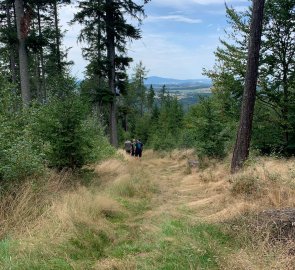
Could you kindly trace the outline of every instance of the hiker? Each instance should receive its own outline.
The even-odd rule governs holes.
[[[142,156],[143,144],[140,140],[139,138],[136,142],[135,147],[135,156],[139,158],[139,160]]]
[[[130,155],[132,150],[132,144],[130,140],[126,140],[125,143],[125,149],[126,153]]]
[[[135,150],[136,146],[135,148],[136,144],[136,140],[134,139],[133,138],[131,145],[131,156],[135,156]]]

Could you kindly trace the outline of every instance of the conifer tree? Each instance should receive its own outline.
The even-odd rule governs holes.
[[[132,79],[132,83],[135,90],[137,96],[139,109],[140,115],[142,117],[144,113],[144,111],[146,104],[146,98],[147,100],[146,93],[146,87],[144,84],[144,80],[145,80],[147,75],[147,71],[143,64],[141,60],[136,66],[134,75]]]
[[[250,35],[248,53],[247,68],[245,81],[245,85],[241,110],[240,123],[239,127],[231,165],[231,172],[233,173],[238,171],[242,167],[244,162],[248,158],[251,138],[252,126],[256,93],[257,81],[258,76],[259,58],[259,54],[261,41],[263,18],[264,4],[264,0],[253,0],[253,6],[252,17],[250,29]]]
[[[112,145],[118,146],[117,125],[117,111],[116,96],[118,93],[117,89],[123,85],[123,81],[127,79],[125,70],[131,60],[130,58],[126,56],[127,50],[127,40],[140,38],[140,30],[131,24],[127,23],[126,16],[130,16],[136,19],[140,22],[144,13],[143,7],[148,1],[144,0],[142,5],[136,3],[132,1],[126,1],[106,0],[102,1],[95,0],[91,1],[79,1],[78,5],[79,9],[73,21],[76,21],[83,25],[83,29],[81,33],[80,37],[91,42],[88,47],[84,49],[84,55],[89,59],[94,71],[98,75],[92,74],[97,78],[97,83],[103,78],[107,78],[108,84],[109,116],[110,138]],[[96,52],[93,59],[90,52]],[[93,31],[98,34],[95,37]]]
[[[18,45],[19,67],[20,76],[21,90],[22,100],[24,106],[28,106],[31,100],[31,96],[29,78],[28,55],[26,45],[26,41],[28,36],[31,20],[31,12],[28,8],[25,12],[24,0],[15,0],[15,9],[16,19],[17,31]]]
[[[155,101],[155,93],[154,89],[152,85],[151,84],[147,95],[147,106],[150,112],[152,111]]]
[[[292,90],[295,80],[295,41],[294,37],[295,27],[295,0],[270,0],[265,3],[265,13],[263,25],[260,59],[257,97],[258,105],[265,116],[268,114],[270,118],[262,123],[262,117],[256,116],[257,128],[254,132],[254,135],[273,126],[276,128],[276,134],[281,134],[278,136],[258,135],[259,141],[255,141],[256,145],[261,151],[266,152],[279,151],[286,154],[294,154],[294,146],[295,136],[293,136],[295,128],[294,116],[295,105],[294,100],[295,96]],[[205,73],[213,79],[214,89],[214,93],[219,96],[221,104],[223,102],[223,110],[230,121],[236,121],[241,103],[244,85],[245,77],[247,54],[247,45],[249,41],[249,26],[251,15],[251,9],[242,12],[238,12],[228,6],[226,6],[228,21],[231,27],[226,33],[227,40],[221,40],[221,45],[216,52],[216,64],[214,69]]]

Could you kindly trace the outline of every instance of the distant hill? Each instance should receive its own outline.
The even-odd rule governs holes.
[[[148,89],[151,84],[156,92],[156,97],[159,98],[159,93],[164,84],[169,94],[176,97],[183,106],[186,111],[190,106],[198,103],[201,97],[207,97],[211,96],[212,92],[211,93],[212,81],[209,79],[204,78],[200,79],[193,79],[183,80],[153,76],[146,78],[144,83]]]
[[[211,80],[206,78],[198,79],[194,79],[182,80],[170,78],[166,78],[154,76],[150,76],[152,77],[147,77],[144,82],[146,86],[153,85],[154,89],[161,88],[165,84],[167,88],[174,89],[183,89],[185,88],[190,89],[195,88],[193,89],[200,88],[209,88],[213,85]]]

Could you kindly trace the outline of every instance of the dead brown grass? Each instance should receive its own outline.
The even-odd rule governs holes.
[[[9,233],[10,234],[14,234],[16,233],[21,234],[26,231],[28,231],[28,226],[34,226],[37,219],[48,211],[52,201],[56,199],[60,194],[70,187],[69,184],[71,181],[72,175],[68,172],[62,172],[58,173],[52,172],[48,172],[45,179],[30,179],[20,186],[9,191],[5,194],[3,194],[0,200],[0,238],[2,238]]]
[[[141,214],[140,219],[144,221],[144,229],[151,232],[159,230],[151,221],[160,220],[164,215],[179,218],[186,214],[180,209],[189,209],[189,217],[193,222],[223,223],[243,216],[247,213],[254,213],[271,208],[278,208],[295,207],[295,161],[266,158],[259,159],[257,163],[249,166],[241,172],[233,176],[229,175],[229,167],[227,162],[209,162],[207,169],[200,169],[188,174],[185,169],[187,165],[187,159],[195,158],[192,151],[175,151],[166,155],[159,156],[155,151],[145,151],[141,161],[135,159],[122,152],[123,160],[112,159],[95,166],[95,171],[100,182],[99,188],[95,185],[87,187],[76,185],[70,187],[72,175],[68,173],[56,174],[51,172],[42,185],[35,186],[33,181],[27,182],[24,186],[1,199],[0,204],[0,237],[9,234],[21,240],[23,249],[43,247],[49,251],[52,247],[49,243],[59,244],[76,234],[76,224],[83,224],[87,227],[106,232],[109,238],[115,239],[114,227],[109,219],[113,217],[128,216],[128,211],[112,198],[121,197],[142,199],[148,197],[151,201],[151,209]],[[223,260],[224,269],[295,269],[290,267],[294,264],[294,257],[289,254],[290,247],[295,243],[289,243],[288,249],[283,245],[276,246],[276,251],[265,242],[260,242],[254,247],[250,246]],[[94,269],[136,269],[134,258],[124,260],[106,259],[97,262]],[[134,222],[140,217],[134,217],[130,222]]]

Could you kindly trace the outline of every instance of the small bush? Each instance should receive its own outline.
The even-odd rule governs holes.
[[[34,149],[32,147],[30,140],[24,136],[20,136],[22,137],[16,139],[10,147],[4,151],[1,161],[3,162],[0,168],[0,173],[1,177],[5,180],[21,180],[26,178],[27,176],[37,174],[41,174],[44,169],[43,160],[43,155]]]
[[[65,168],[79,168],[88,163],[103,159],[115,153],[115,151],[109,144],[103,134],[102,128],[98,122],[88,116],[87,106],[83,104],[79,97],[73,94],[64,100],[55,99],[45,106],[40,109],[36,116],[36,123],[34,127],[34,134],[44,142],[44,149],[49,166],[60,169]]]
[[[232,186],[231,191],[233,195],[242,195],[259,197],[261,194],[262,184],[258,176],[254,175],[246,174],[247,173],[239,175],[233,177],[231,181],[233,182]]]
[[[13,86],[3,83],[0,79],[0,174],[1,188],[4,189],[9,185],[13,184],[14,181],[20,181],[25,179],[26,177],[42,173],[44,168],[42,151],[38,145],[40,145],[40,141],[34,139],[30,130],[30,126],[32,111],[30,110],[20,110],[21,106],[20,105],[18,96],[14,95],[12,89]]]
[[[151,140],[151,143],[153,147],[153,149],[157,150],[168,151],[177,148],[178,144],[177,140],[177,136],[176,136],[171,133],[164,134],[158,133],[159,134],[154,134]]]

